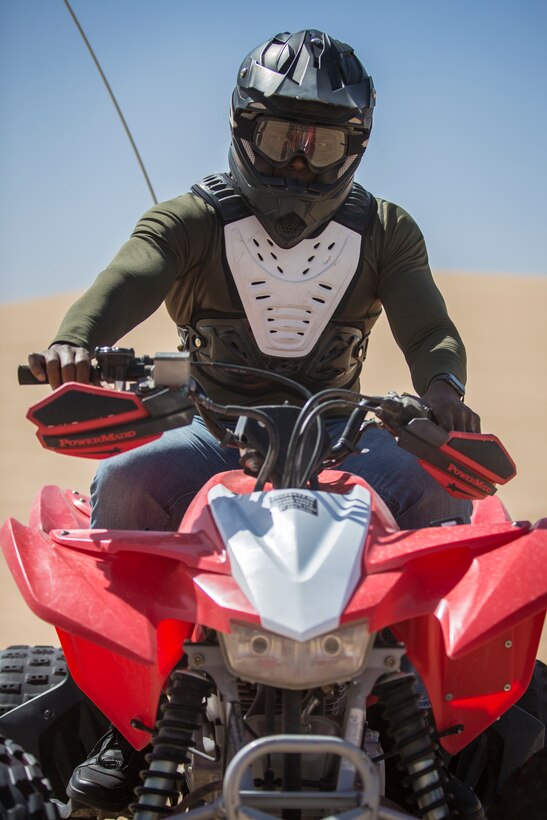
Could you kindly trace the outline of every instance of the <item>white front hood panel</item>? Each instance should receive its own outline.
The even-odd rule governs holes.
[[[283,636],[303,641],[338,627],[341,613],[355,589],[361,576],[362,553],[371,515],[371,496],[367,489],[357,485],[346,495],[306,490],[274,490],[243,495],[235,495],[219,483],[208,494],[213,517],[226,545],[234,578],[258,613],[263,627]]]

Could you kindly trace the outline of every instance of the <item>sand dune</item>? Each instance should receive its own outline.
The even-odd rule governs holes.
[[[544,427],[547,404],[547,381],[545,377],[547,278],[520,277],[438,272],[436,279],[449,304],[450,311],[466,342],[469,358],[468,403],[482,416],[483,430],[499,435],[518,466],[518,476],[499,493],[514,519],[535,521],[547,515],[546,445]],[[26,409],[48,393],[47,387],[19,388],[16,382],[16,364],[25,362],[28,351],[42,349],[54,334],[63,313],[77,294],[0,306],[2,353],[0,368],[3,393],[0,409],[0,440],[3,468],[0,478],[0,520],[13,516],[25,522],[34,495],[43,484],[52,483],[86,492],[95,465],[87,460],[66,458],[46,452],[35,439],[32,425],[25,418]],[[36,618],[26,609],[1,559],[0,564],[0,647],[12,643],[58,643],[53,629]],[[386,320],[382,318],[372,337],[362,388],[365,392],[376,393],[392,389],[411,390],[405,363],[391,338]],[[130,334],[127,340],[140,353],[175,349],[176,332],[162,307],[150,320]],[[544,634],[541,655],[547,661],[547,641]]]

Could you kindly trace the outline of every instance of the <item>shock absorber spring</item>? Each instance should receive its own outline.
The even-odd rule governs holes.
[[[138,800],[137,804],[131,807],[134,812],[134,820],[155,820],[172,812],[169,804],[177,802],[180,794],[179,786],[181,778],[179,767],[188,761],[188,750],[191,746],[193,733],[198,726],[204,700],[211,692],[212,684],[205,678],[193,673],[175,669],[171,675],[168,687],[166,691],[167,698],[160,708],[162,715],[157,721],[155,734],[151,741],[152,750],[147,759],[149,767],[142,775],[143,785],[136,789]]]
[[[450,817],[450,811],[444,787],[447,779],[437,745],[432,736],[432,731],[420,706],[413,675],[397,675],[380,682],[375,688],[374,692],[378,697],[383,707],[383,715],[389,726],[388,731],[394,741],[394,751],[399,757],[398,767],[408,772],[404,783],[412,788],[413,796],[423,820],[439,820]]]

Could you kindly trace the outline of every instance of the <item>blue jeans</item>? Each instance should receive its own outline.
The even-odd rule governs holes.
[[[176,531],[183,516],[193,497],[212,476],[220,472],[239,468],[239,453],[236,449],[222,447],[206,428],[200,417],[196,417],[191,425],[164,433],[161,438],[139,448],[105,460],[101,465],[92,483],[92,528]],[[364,434],[359,444],[366,452],[349,456],[340,468],[358,474],[371,484],[388,506],[401,529],[415,529],[427,526],[434,521],[458,517],[465,523],[470,522],[471,502],[451,497],[419,464],[415,456],[399,448],[394,438],[384,430],[370,427]],[[335,440],[343,429],[344,421],[330,418],[327,422],[328,433]]]

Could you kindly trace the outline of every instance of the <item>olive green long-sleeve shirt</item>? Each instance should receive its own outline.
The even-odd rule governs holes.
[[[192,192],[153,207],[139,221],[130,238],[90,288],[68,311],[53,342],[67,342],[92,350],[99,345],[111,345],[153,313],[163,301],[176,324],[182,327],[204,317],[243,317],[243,310],[223,265],[223,227],[213,207]],[[434,375],[449,371],[465,383],[466,361],[463,343],[447,312],[446,305],[432,278],[423,237],[414,220],[399,206],[377,198],[377,210],[365,229],[359,266],[350,286],[351,298],[343,298],[332,316],[332,323],[358,328],[365,335],[370,332],[384,307],[393,334],[407,361],[416,392],[423,394]],[[223,401],[240,400],[235,382],[232,396],[208,387],[211,396]]]

